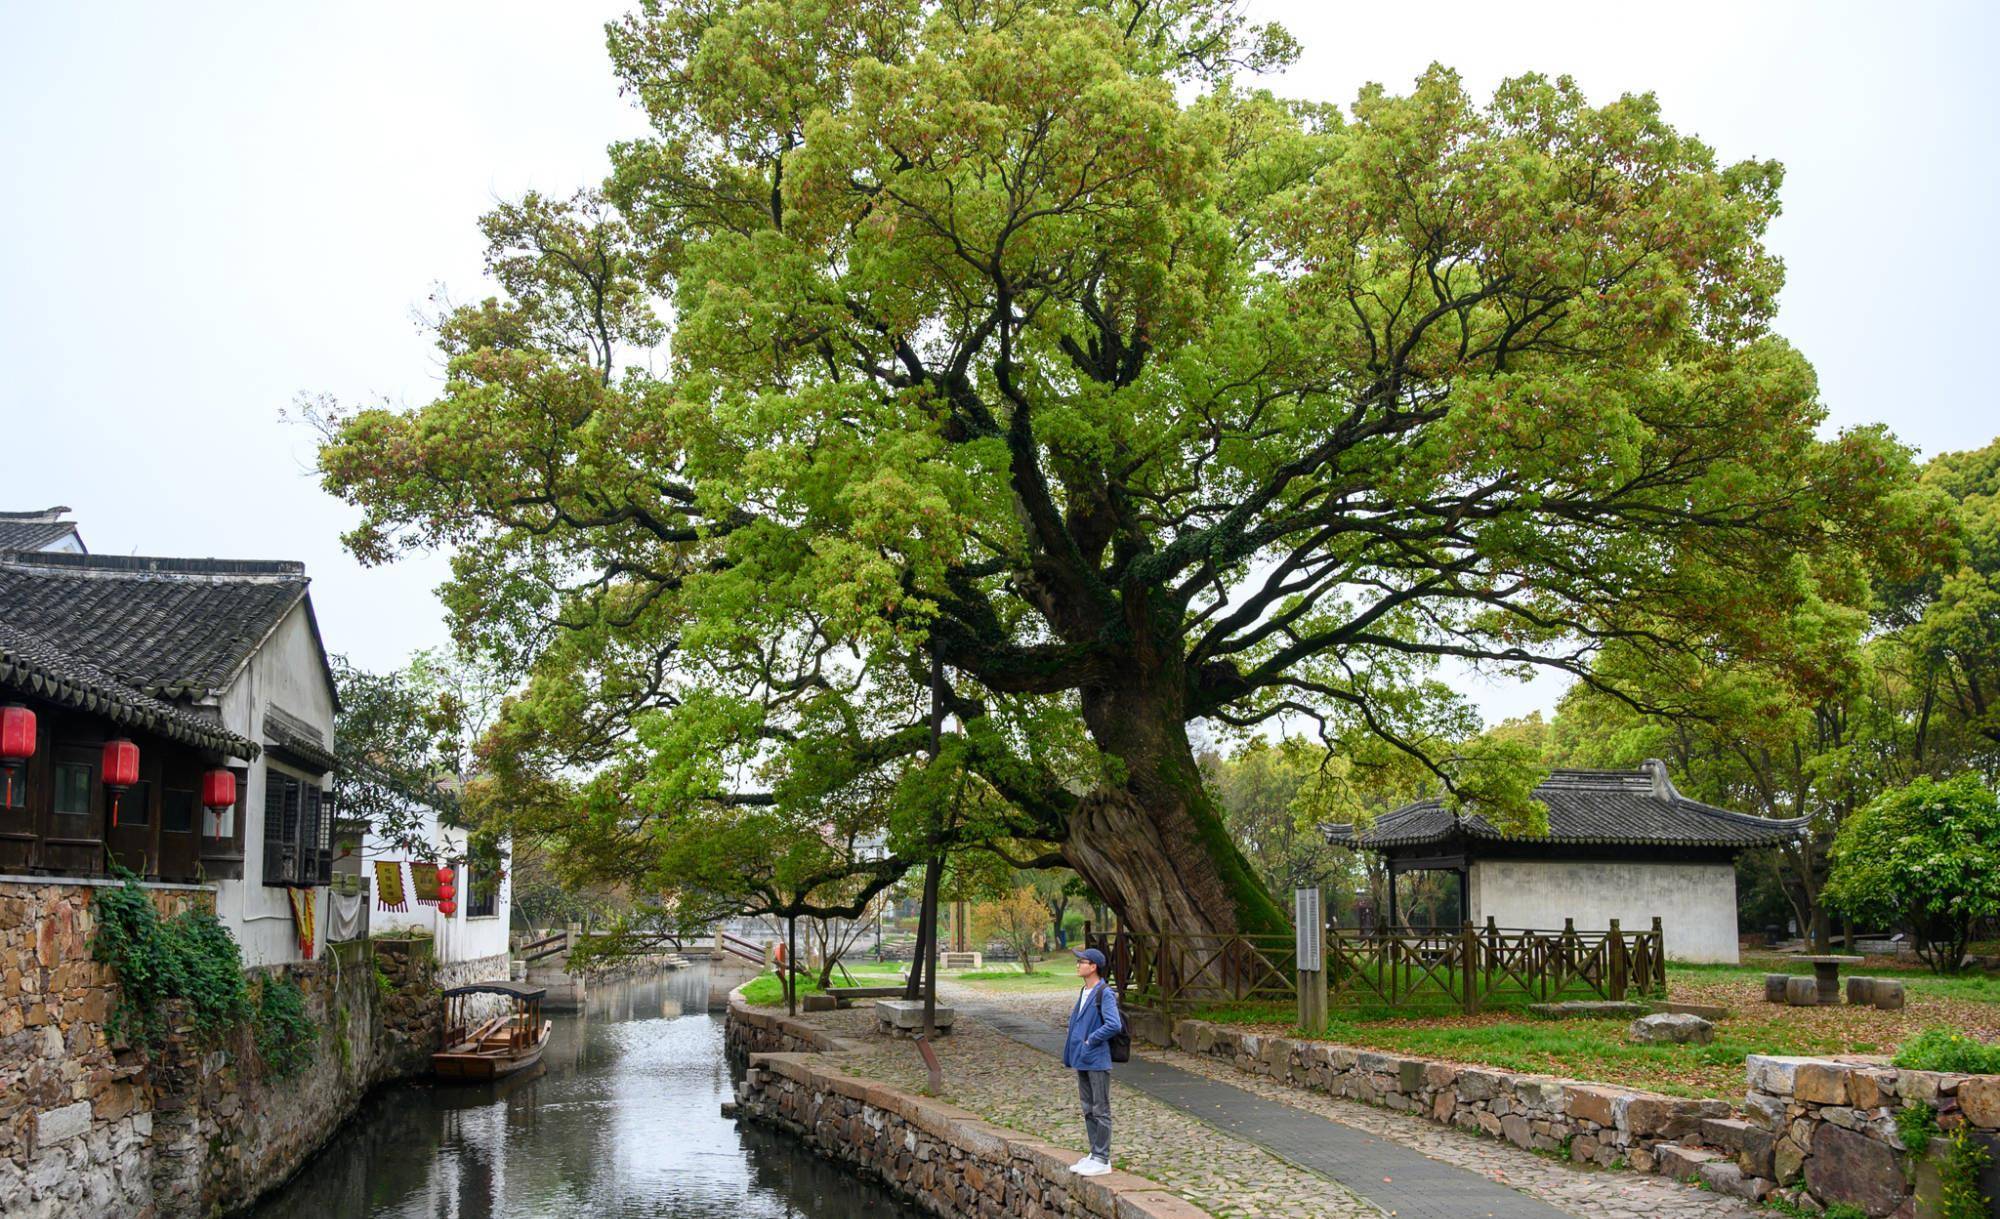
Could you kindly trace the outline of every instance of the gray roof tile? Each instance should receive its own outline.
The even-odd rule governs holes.
[[[1729,811],[1687,798],[1674,789],[1662,763],[1651,759],[1636,771],[1556,770],[1534,792],[1548,809],[1548,836],[1536,839],[1503,834],[1478,815],[1457,816],[1435,799],[1421,800],[1382,815],[1359,831],[1351,824],[1332,824],[1322,827],[1330,843],[1380,850],[1433,844],[1460,833],[1472,838],[1566,844],[1747,848],[1777,845],[1797,838],[1810,819],[1776,820]]]
[[[130,686],[35,634],[11,623],[0,621],[0,689],[29,695],[102,716],[117,724],[148,731],[174,740],[244,758],[255,758],[260,747],[194,712],[173,705]]]
[[[34,633],[72,656],[88,657],[97,668],[146,693],[167,698],[206,697],[224,689],[250,654],[306,593],[308,582],[301,563],[174,559],[49,553],[0,553],[0,620]]]

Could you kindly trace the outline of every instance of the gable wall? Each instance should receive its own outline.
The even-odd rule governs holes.
[[[225,726],[262,744],[265,740],[262,717],[273,704],[317,728],[330,747],[333,737],[334,702],[303,602],[293,608],[224,694],[219,706]],[[316,777],[261,756],[251,767],[242,807],[245,816],[243,880],[218,882],[218,914],[239,941],[246,965],[263,965],[300,960],[297,936],[285,889],[263,885],[263,817],[266,768],[271,767],[317,783]],[[316,936],[323,952],[327,900],[324,888],[314,888]]]

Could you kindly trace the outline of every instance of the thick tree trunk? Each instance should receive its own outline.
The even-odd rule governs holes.
[[[1063,854],[1068,863],[1110,905],[1126,928],[1147,931],[1289,935],[1289,921],[1228,835],[1218,810],[1203,785],[1185,729],[1178,675],[1083,693],[1083,711],[1097,746],[1123,763],[1122,782],[1106,783],[1088,795],[1072,815]]]

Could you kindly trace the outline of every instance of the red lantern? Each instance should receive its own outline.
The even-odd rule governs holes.
[[[0,797],[0,807],[13,807],[15,803],[13,789],[15,772],[36,753],[37,722],[34,712],[25,706],[14,704],[0,708],[0,774],[4,774],[5,794]]]
[[[220,836],[221,820],[224,812],[235,805],[237,800],[236,776],[233,771],[223,768],[212,768],[203,773],[201,789],[201,802],[216,818],[216,835]]]
[[[440,881],[438,890],[440,902],[449,902],[455,898],[455,886],[447,881]]]
[[[447,898],[440,902],[438,908],[442,914],[448,917],[455,914],[457,906],[455,901]]]
[[[104,786],[113,793],[111,825],[115,828],[118,823],[118,795],[138,781],[139,753],[137,745],[129,739],[118,738],[106,742],[102,750],[101,775]]]
[[[455,873],[452,867],[448,865],[442,865],[437,868],[436,874],[439,883],[447,885],[453,882],[455,878]]]

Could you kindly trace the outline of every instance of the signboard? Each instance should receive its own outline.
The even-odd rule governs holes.
[[[1320,888],[1314,887],[1295,889],[1295,926],[1297,959],[1301,970],[1319,971],[1323,966],[1323,920]]]

